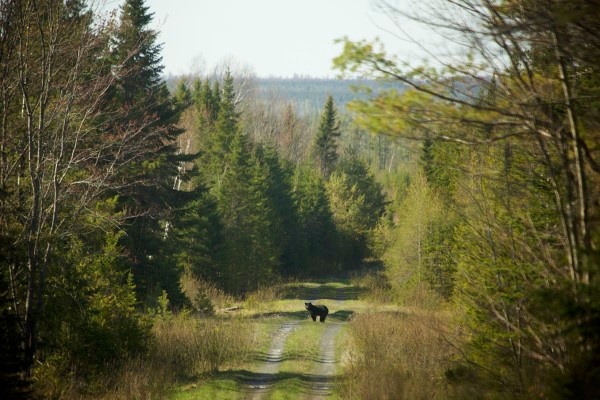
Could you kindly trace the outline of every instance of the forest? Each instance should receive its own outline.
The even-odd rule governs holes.
[[[285,299],[329,296],[350,309],[331,314],[349,355],[337,368],[332,398],[355,399],[531,399],[592,399],[600,397],[600,231],[600,8],[595,0],[445,1],[421,14],[411,14],[387,2],[376,0],[383,10],[441,30],[464,48],[459,57],[432,65],[413,65],[386,53],[379,41],[341,39],[344,51],[332,61],[344,79],[262,79],[226,65],[202,73],[164,79],[158,31],[152,29],[153,13],[143,0],[125,0],[116,14],[95,14],[84,0],[0,0],[0,388],[6,399],[177,398],[172,391],[192,380],[206,382],[249,361],[272,327],[254,314],[232,318],[231,309],[269,317]],[[310,286],[333,277],[345,286]]]

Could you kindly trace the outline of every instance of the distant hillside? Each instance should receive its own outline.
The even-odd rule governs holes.
[[[257,80],[259,95],[266,100],[274,98],[280,97],[293,103],[298,111],[303,114],[310,114],[314,112],[320,112],[328,95],[332,95],[338,109],[343,110],[348,102],[357,98],[366,98],[364,91],[358,92],[352,87],[362,86],[366,86],[375,93],[383,89],[388,89],[395,88],[402,91],[405,87],[399,84],[369,80],[350,80],[332,79],[298,78],[281,79],[277,78],[264,78]]]
[[[340,112],[344,111],[347,103],[353,99],[366,97],[364,92],[356,92],[352,87],[361,86],[366,86],[375,93],[383,89],[395,88],[401,91],[406,87],[399,83],[385,82],[370,80],[346,79],[331,79],[309,78],[299,77],[301,78],[255,78],[252,83],[253,90],[257,91],[256,95],[264,100],[269,101],[280,99],[293,103],[297,112],[306,115],[321,112],[327,96],[331,94],[334,98],[336,106]],[[165,78],[170,91],[174,91],[178,82],[182,79],[192,82],[191,77],[170,75]]]

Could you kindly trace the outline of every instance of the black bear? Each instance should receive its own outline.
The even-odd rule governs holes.
[[[319,316],[319,320],[322,324],[323,323],[328,314],[328,308],[324,305],[314,305],[310,302],[306,303],[305,304],[305,308],[310,312],[312,320],[316,322],[316,317]]]

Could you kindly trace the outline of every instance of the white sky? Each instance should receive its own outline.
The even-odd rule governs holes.
[[[259,77],[305,75],[316,77],[333,77],[337,74],[332,68],[332,59],[341,53],[342,45],[333,43],[337,39],[346,36],[353,40],[380,38],[388,51],[410,57],[415,46],[398,39],[388,31],[397,31],[390,19],[377,10],[373,0],[146,0],[146,4],[154,14],[153,27],[160,31],[159,41],[163,44],[163,62],[165,74],[181,74],[206,71],[228,60],[251,68]],[[411,0],[388,0],[394,5],[408,4]],[[122,3],[113,0],[108,3]]]

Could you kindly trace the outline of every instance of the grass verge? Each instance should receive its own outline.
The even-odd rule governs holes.
[[[430,400],[447,398],[444,376],[447,361],[453,355],[453,349],[439,335],[445,328],[442,318],[429,314],[404,313],[388,311],[357,315],[349,324],[349,343],[343,357],[343,374],[339,381],[338,387],[343,399],[383,400],[388,399],[425,399]]]

